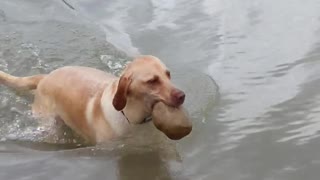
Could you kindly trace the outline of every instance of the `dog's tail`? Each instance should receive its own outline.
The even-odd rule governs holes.
[[[2,84],[15,89],[22,90],[32,90],[37,88],[38,84],[46,75],[42,74],[32,76],[24,77],[19,77],[13,76],[2,71],[0,71],[0,84]]]

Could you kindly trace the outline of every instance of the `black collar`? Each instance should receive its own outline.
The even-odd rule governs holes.
[[[152,117],[150,116],[145,118],[144,119],[140,124],[142,124],[148,122],[152,120]],[[121,111],[121,112],[124,116],[130,125],[130,122],[127,117],[124,113],[124,111]]]
[[[121,112],[128,122],[130,125],[130,122],[127,117],[124,113],[124,111],[121,111]]]

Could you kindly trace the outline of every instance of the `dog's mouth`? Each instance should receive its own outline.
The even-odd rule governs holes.
[[[154,101],[151,105],[151,111],[153,111],[155,105],[159,102],[161,101]]]
[[[152,106],[152,110],[153,110],[155,105],[160,102],[161,102],[170,107],[175,108],[179,108],[182,104],[177,105],[173,103],[162,100],[155,102]]]
[[[177,103],[172,99],[162,98],[157,96],[153,96],[150,98],[148,98],[146,102],[147,102],[147,107],[150,113],[153,111],[154,107],[157,103],[161,102],[170,107],[176,108],[180,107],[183,103],[183,101],[178,103]]]
[[[153,111],[154,107],[157,103],[162,102],[168,106],[172,107],[177,108],[177,107],[170,104],[168,104],[164,101],[158,100],[159,101],[155,101],[151,104],[150,108],[151,106],[151,113]],[[152,121],[152,116],[151,115],[146,117],[145,117],[141,123],[139,124],[144,124],[149,122]]]
[[[177,108],[181,105],[178,106],[169,102],[169,103],[164,100],[158,99],[160,100],[154,100],[151,104],[150,102],[150,107],[149,105],[151,112],[154,110],[154,106],[158,103],[161,102],[165,104],[170,107]],[[152,120],[152,116],[151,115],[149,116],[144,118],[142,122],[139,124],[143,124],[151,121]]]

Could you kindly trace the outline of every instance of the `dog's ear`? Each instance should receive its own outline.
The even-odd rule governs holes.
[[[114,96],[113,100],[113,104],[114,108],[118,111],[122,110],[126,106],[127,100],[127,96],[128,90],[132,80],[131,78],[123,75],[124,76],[121,76],[118,83],[117,90]]]

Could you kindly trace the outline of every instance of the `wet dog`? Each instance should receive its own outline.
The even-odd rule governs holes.
[[[68,66],[57,69],[48,74],[44,74],[26,77],[16,77],[0,71],[0,83],[16,89],[33,90],[35,94],[34,101],[32,105],[32,112],[35,117],[44,118],[54,117],[63,121],[68,126],[86,140],[92,143],[101,143],[120,136],[126,133],[131,124],[141,124],[145,122],[147,118],[151,116],[155,103],[162,102],[169,107],[180,107],[184,102],[185,96],[184,92],[176,88],[172,83],[170,79],[170,73],[166,66],[157,58],[153,56],[142,56],[134,59],[123,71],[120,77],[116,77],[108,73],[92,68],[86,67]],[[170,137],[175,132],[170,131]],[[180,137],[182,132],[176,132]],[[183,136],[187,135],[191,131],[191,127],[190,131]],[[190,122],[185,126],[190,126]],[[170,124],[170,121],[165,122]]]

